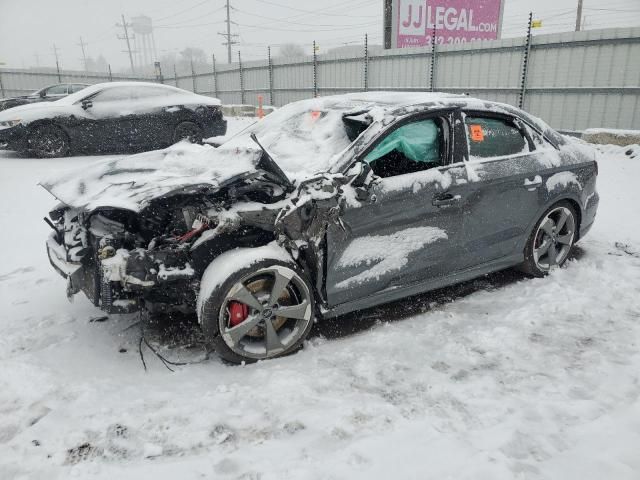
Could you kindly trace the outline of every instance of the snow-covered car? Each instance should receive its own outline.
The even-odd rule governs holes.
[[[225,134],[227,126],[218,99],[199,95],[167,85],[141,82],[113,82],[93,85],[54,102],[30,104],[12,108],[0,113],[0,144],[5,144],[5,148],[33,154],[45,158],[64,156],[73,152],[128,152],[163,148],[183,139],[199,142],[206,138]]]
[[[566,261],[573,245],[592,228],[599,200],[596,190],[597,165],[590,149],[555,132],[543,122],[511,106],[454,95],[406,93],[365,93],[306,100],[285,106],[217,148],[182,143],[164,150],[104,161],[89,168],[43,181],[42,185],[61,202],[46,220],[54,230],[46,243],[52,266],[67,279],[69,295],[82,290],[95,305],[110,313],[180,309],[196,312],[206,337],[221,357],[232,362],[249,362],[288,354],[300,348],[315,319],[326,319],[516,266],[538,277]]]
[[[57,84],[48,86],[33,92],[31,94],[9,98],[0,99],[0,111],[27,104],[43,102],[50,102],[58,100],[65,97],[70,94],[77,92],[89,86],[89,84],[79,83],[66,83],[62,84]]]

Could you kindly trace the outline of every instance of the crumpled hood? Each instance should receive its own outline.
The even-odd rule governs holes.
[[[256,166],[261,156],[261,151],[257,149],[226,149],[197,145],[182,142],[168,148],[125,157],[106,159],[93,162],[87,158],[87,164],[78,169],[74,169],[41,181],[41,185],[62,203],[72,207],[85,209],[90,211],[100,207],[120,208],[138,212],[145,208],[151,200],[201,186],[215,189],[239,177],[256,172]]]

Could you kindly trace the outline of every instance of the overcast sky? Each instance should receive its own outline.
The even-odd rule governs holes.
[[[209,55],[213,53],[222,61],[226,61],[226,49],[220,44],[225,40],[216,32],[224,32],[225,0],[0,0],[0,63],[15,67],[54,66],[53,44],[57,45],[62,68],[81,69],[82,52],[79,44],[81,35],[86,43],[87,54],[95,58],[101,53],[115,70],[126,68],[128,64],[125,41],[117,39],[117,34],[122,32],[116,25],[123,13],[127,19],[140,13],[150,16],[154,23],[158,55],[192,46],[204,49]],[[330,0],[323,2],[316,0],[231,0],[233,25],[232,32],[239,34],[237,46],[247,60],[266,57],[266,46],[292,42],[304,45],[310,53],[312,40],[318,41],[321,52],[343,44],[360,43],[365,32],[369,34],[371,43],[382,43],[382,0]],[[503,37],[523,35],[529,10],[534,7],[535,17],[543,20],[544,27],[535,33],[545,33],[572,30],[575,24],[575,0],[505,0]],[[601,28],[613,26],[640,26],[640,0],[584,0],[585,28]]]

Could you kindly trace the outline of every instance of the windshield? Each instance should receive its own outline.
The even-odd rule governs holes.
[[[272,156],[280,168],[292,179],[299,179],[307,177],[311,174],[329,170],[333,163],[333,158],[352,143],[348,130],[343,120],[343,115],[348,112],[364,108],[367,104],[357,100],[349,101],[326,98],[309,100],[294,103],[277,110],[231,139],[220,147],[221,149],[238,148],[256,148],[255,144],[250,138],[250,133],[255,133],[261,143]]]

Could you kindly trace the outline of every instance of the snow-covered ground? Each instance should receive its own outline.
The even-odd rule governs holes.
[[[188,318],[183,326],[161,325],[144,331],[150,344],[170,360],[204,362],[167,369],[145,344],[140,345],[141,327],[134,315],[107,319],[80,294],[69,304],[65,297],[65,282],[50,268],[43,245],[50,228],[41,219],[56,202],[35,182],[60,168],[94,163],[96,156],[41,161],[0,152],[0,425],[0,479],[319,479],[395,478],[400,479],[636,479],[640,477],[640,194],[640,158],[629,159],[624,148],[605,147],[599,162],[601,204],[596,224],[567,266],[544,279],[530,279],[509,271],[318,325],[306,348],[294,356],[243,367],[224,366],[214,355],[208,359]],[[142,367],[140,347],[148,370]]]

